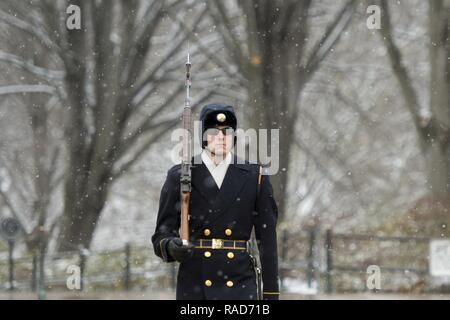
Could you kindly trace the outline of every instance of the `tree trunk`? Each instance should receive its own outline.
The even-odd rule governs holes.
[[[104,184],[100,191],[92,192],[89,195],[85,193],[77,195],[69,195],[67,192],[65,202],[67,205],[64,212],[64,220],[60,234],[59,245],[59,251],[71,251],[77,249],[81,246],[85,248],[89,248],[91,244],[96,227],[106,200],[108,185]]]
[[[428,145],[426,152],[426,158],[428,162],[428,185],[434,195],[444,199],[450,198],[450,103],[449,99],[450,89],[450,25],[450,4],[442,0],[430,1],[430,32],[431,44],[430,49],[431,79],[430,105],[433,118],[431,125],[437,128],[433,128],[436,135],[430,139]]]
[[[274,9],[270,1],[266,1],[264,6],[265,14],[261,11],[257,14],[254,7],[244,7],[248,16],[247,24],[250,34],[248,41],[249,53],[249,60],[246,77],[249,81],[249,101],[251,113],[249,119],[249,126],[254,129],[268,129],[267,156],[273,159],[271,165],[279,170],[270,177],[279,211],[279,222],[283,221],[286,215],[287,191],[291,149],[297,114],[299,93],[303,88],[301,73],[302,67],[300,63],[305,43],[306,34],[308,33],[307,20],[310,2],[306,1],[300,4],[291,1],[285,10],[293,10],[303,17],[299,25],[295,23],[290,23],[278,16],[276,20],[276,28],[271,20],[271,13]],[[273,147],[278,149],[278,158],[273,158],[276,154],[271,149],[271,129],[279,129],[279,139],[274,139]],[[249,12],[253,12],[253,17]]]
[[[268,130],[267,155],[272,161],[271,165],[274,169],[278,167],[278,172],[270,177],[279,211],[279,218],[282,222],[286,214],[286,206],[288,178],[290,163],[291,143],[289,142],[293,136],[296,117],[296,112],[290,111],[297,107],[297,94],[300,87],[296,78],[290,77],[288,69],[289,65],[288,50],[286,53],[281,55],[278,61],[272,61],[276,58],[271,57],[273,66],[261,66],[257,65],[252,67],[249,91],[250,108],[252,111],[249,121],[250,127],[256,129],[264,129]],[[275,158],[276,154],[272,149],[271,134],[272,129],[279,130],[279,139],[274,139],[273,147],[278,149],[278,158]]]
[[[399,82],[401,91],[405,99],[406,105],[412,115],[418,134],[420,146],[426,161],[426,180],[425,184],[428,189],[436,207],[444,206],[445,210],[433,210],[437,212],[441,212],[440,217],[432,216],[440,230],[442,225],[448,225],[449,220],[448,216],[450,193],[450,103],[449,99],[450,85],[450,42],[449,38],[450,22],[450,1],[438,0],[430,1],[429,24],[430,42],[429,46],[430,70],[430,115],[421,114],[417,93],[412,84],[414,79],[409,75],[400,50],[393,40],[392,28],[387,0],[383,0],[381,4],[383,8],[383,27],[381,31],[390,58],[393,71]]]

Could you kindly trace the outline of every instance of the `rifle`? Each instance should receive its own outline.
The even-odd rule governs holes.
[[[185,85],[186,91],[185,104],[182,118],[183,130],[182,153],[181,173],[180,180],[181,215],[181,238],[184,246],[189,244],[189,222],[188,224],[189,216],[189,204],[191,189],[191,166],[192,144],[191,138],[192,136],[191,106],[190,97],[190,88],[191,84],[190,73],[191,65],[190,61],[189,48],[188,50],[186,68],[186,74]]]

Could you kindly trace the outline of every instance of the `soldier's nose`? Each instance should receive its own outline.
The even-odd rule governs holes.
[[[225,136],[221,133],[217,136],[217,140],[215,141],[222,143],[225,141]]]

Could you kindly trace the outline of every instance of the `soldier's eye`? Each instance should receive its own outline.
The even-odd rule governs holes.
[[[219,134],[219,132],[222,132],[223,135],[231,135],[234,133],[234,129],[231,127],[227,127],[225,128],[220,128],[222,129],[216,128],[211,128],[207,130],[207,134],[211,136],[215,136]]]
[[[216,128],[212,128],[207,130],[207,134],[211,136],[215,136],[218,135],[220,130]]]
[[[225,134],[223,135],[230,135],[234,134],[234,129],[230,127],[227,128],[221,129],[225,131],[221,131]]]

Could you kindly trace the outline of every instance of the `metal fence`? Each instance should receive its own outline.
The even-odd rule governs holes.
[[[302,279],[306,289],[316,289],[312,292],[332,294],[337,293],[357,293],[370,291],[388,293],[449,293],[448,284],[435,284],[429,270],[429,250],[431,237],[393,236],[383,236],[364,234],[353,234],[335,233],[331,230],[320,231],[315,229],[305,232],[291,232],[285,231],[281,233],[280,268],[280,273],[282,284],[289,278]],[[381,286],[377,288],[370,288],[367,283],[368,278],[374,273],[372,267],[379,269]]]
[[[307,288],[326,293],[347,292],[361,292],[368,291],[366,284],[368,266],[379,266],[383,276],[383,288],[378,291],[391,292],[423,291],[429,279],[428,258],[429,237],[396,237],[369,235],[345,234],[333,233],[331,229],[324,232],[314,229],[306,232],[280,232],[279,247],[279,266],[282,290],[288,289],[288,279],[300,280]],[[175,288],[176,284],[177,263],[166,264],[156,257],[150,247],[136,246],[127,243],[123,248],[104,252],[90,252],[82,250],[56,255],[47,256],[45,263],[45,290],[60,289],[67,290],[69,278],[72,274],[68,270],[69,266],[75,266],[79,269],[80,290],[125,290]],[[0,261],[0,282],[2,290],[38,290],[39,266],[37,257],[26,256],[17,259]]]
[[[154,256],[150,247],[136,246],[127,243],[122,249],[93,252],[84,249],[60,254],[49,255],[45,256],[45,274],[43,287],[47,290],[60,289],[67,290],[72,279],[78,280],[76,289],[81,291],[106,289],[123,290],[156,288],[160,287],[171,288],[175,287],[176,263],[165,264],[158,258]],[[27,290],[36,291],[39,286],[38,256],[25,256],[14,259],[0,260],[0,278],[1,290]]]
[[[325,284],[324,289],[327,293],[351,291],[368,291],[369,289],[366,284],[369,266],[376,266],[380,270],[384,285],[379,289],[373,289],[378,292],[402,292],[439,291],[439,289],[430,287],[429,264],[429,244],[432,238],[426,237],[361,235],[353,234],[335,234],[330,230],[326,230],[324,248],[326,253],[325,266]],[[352,279],[352,286],[344,285],[348,279]]]

